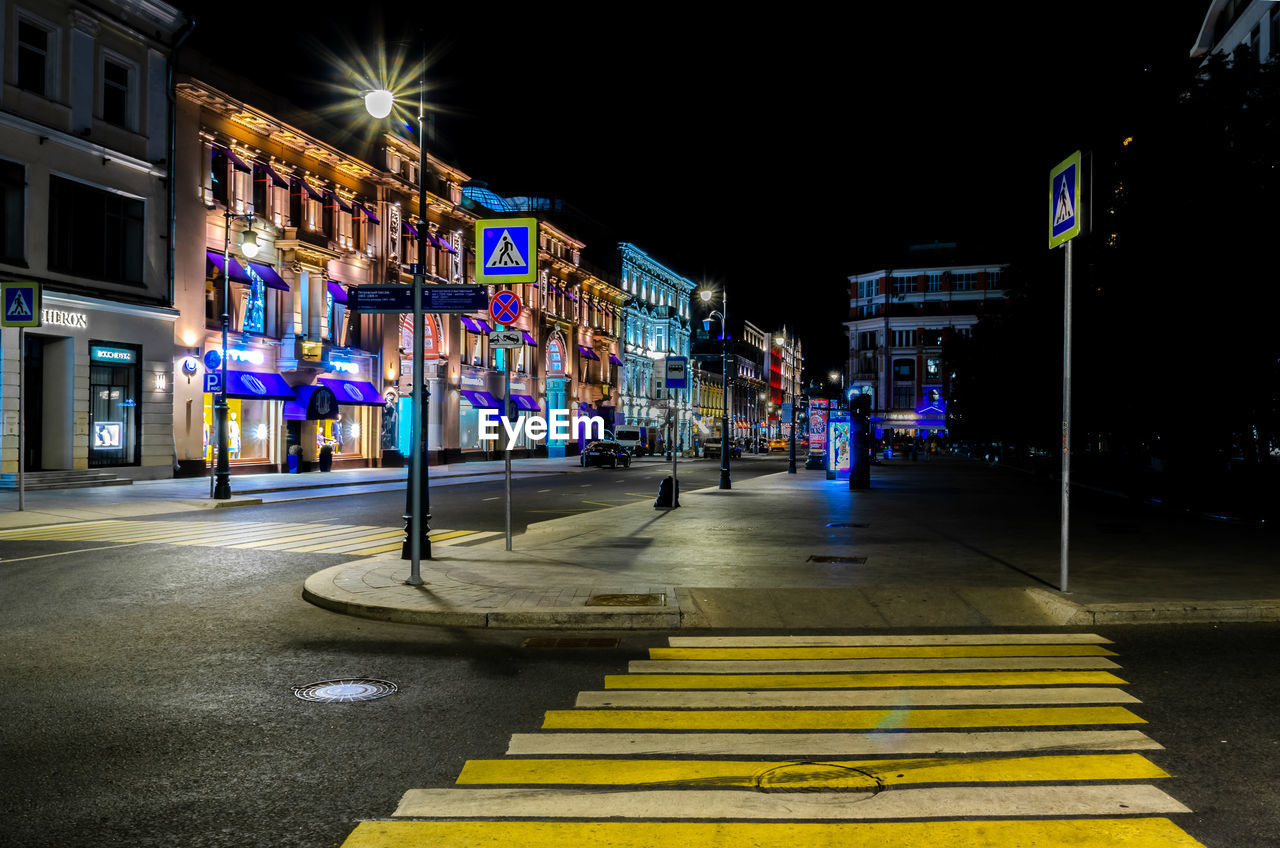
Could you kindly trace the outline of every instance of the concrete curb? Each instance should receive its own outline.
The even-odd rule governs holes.
[[[1171,601],[1116,603],[1078,603],[1052,591],[1036,588],[1027,589],[1028,596],[1061,626],[1095,626],[1111,624],[1154,624],[1259,621],[1280,621],[1280,599],[1209,601]]]

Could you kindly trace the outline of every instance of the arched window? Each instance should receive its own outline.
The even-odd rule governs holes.
[[[424,358],[428,359],[438,357],[441,353],[438,343],[440,336],[435,317],[429,314],[424,314]],[[399,347],[404,351],[404,358],[411,359],[413,354],[414,347],[413,330],[413,314],[401,314]]]
[[[547,359],[546,363],[548,376],[562,376],[564,372],[564,355],[563,348],[559,340],[553,338],[548,341],[547,346]]]

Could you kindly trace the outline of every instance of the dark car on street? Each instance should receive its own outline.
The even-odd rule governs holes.
[[[625,447],[618,442],[610,441],[596,441],[588,444],[580,456],[580,463],[584,468],[594,465],[614,467],[630,467],[631,455]]]

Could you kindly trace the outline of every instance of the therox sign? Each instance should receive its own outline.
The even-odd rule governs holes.
[[[605,438],[605,420],[598,416],[574,417],[570,428],[570,411],[566,409],[554,409],[550,411],[550,421],[540,416],[521,417],[514,420],[499,416],[495,410],[483,408],[480,412],[479,439],[483,442],[496,442],[499,437],[498,428],[500,423],[507,436],[506,450],[513,450],[518,441],[521,430],[531,440],[537,441],[549,438],[556,440],[580,439],[584,434],[587,439],[601,440]]]

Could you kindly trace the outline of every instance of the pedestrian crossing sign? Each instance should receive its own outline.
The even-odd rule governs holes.
[[[1081,151],[1077,151],[1051,169],[1050,214],[1050,232],[1049,247],[1053,248],[1079,235],[1082,230],[1081,186],[1082,182]]]
[[[476,282],[491,284],[529,283],[537,281],[537,218],[516,218],[511,219],[486,219],[476,221],[475,240],[479,254],[475,270]]]
[[[11,327],[41,327],[41,284],[36,282],[2,282],[0,286],[0,302],[3,306],[3,314],[0,318],[0,326]]]

